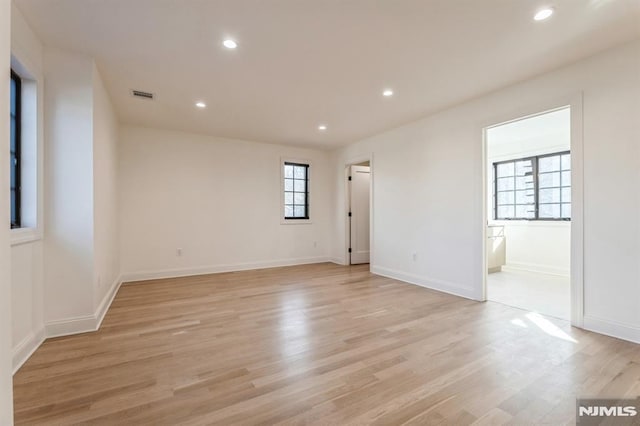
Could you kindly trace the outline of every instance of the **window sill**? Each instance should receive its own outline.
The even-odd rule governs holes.
[[[310,219],[281,219],[281,225],[309,225],[313,223]]]
[[[487,226],[507,226],[530,227],[570,227],[571,221],[563,220],[490,220]]]
[[[23,244],[38,241],[42,239],[42,233],[36,228],[16,228],[10,230],[10,240],[11,246]]]

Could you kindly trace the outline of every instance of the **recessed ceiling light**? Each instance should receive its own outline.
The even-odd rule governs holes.
[[[322,131],[326,131],[327,130],[327,126],[323,124],[318,126],[318,130]]]
[[[196,107],[201,108],[205,108],[206,106],[206,104],[205,103],[200,101],[200,102],[195,103]]]
[[[389,89],[385,89],[382,94],[383,94],[383,96],[387,97],[391,97],[393,94],[394,93],[393,90]]]
[[[234,40],[230,39],[225,39],[223,42],[224,47],[228,48],[229,49],[233,49],[237,48],[237,44]]]
[[[535,14],[534,19],[534,20],[539,21],[544,20],[550,17],[554,12],[555,11],[551,8],[545,8],[540,10]]]

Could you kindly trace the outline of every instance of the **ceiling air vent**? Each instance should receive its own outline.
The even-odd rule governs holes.
[[[141,98],[142,99],[153,100],[154,98],[154,94],[152,93],[136,90],[132,90],[131,93],[133,97]]]

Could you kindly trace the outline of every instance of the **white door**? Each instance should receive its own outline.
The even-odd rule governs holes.
[[[349,182],[350,196],[350,264],[358,264],[369,263],[370,259],[370,173],[370,167],[366,166],[350,166],[350,178]]]

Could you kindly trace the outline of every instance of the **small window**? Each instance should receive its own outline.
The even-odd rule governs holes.
[[[309,219],[309,165],[305,164],[289,162],[284,162],[284,219],[300,220],[301,219]]]
[[[10,190],[11,210],[10,214],[11,224],[11,228],[21,228],[21,134],[21,98],[22,94],[21,85],[21,79],[12,69],[11,73],[10,92]]]
[[[494,163],[494,220],[571,220],[571,160],[569,151],[552,154]]]

